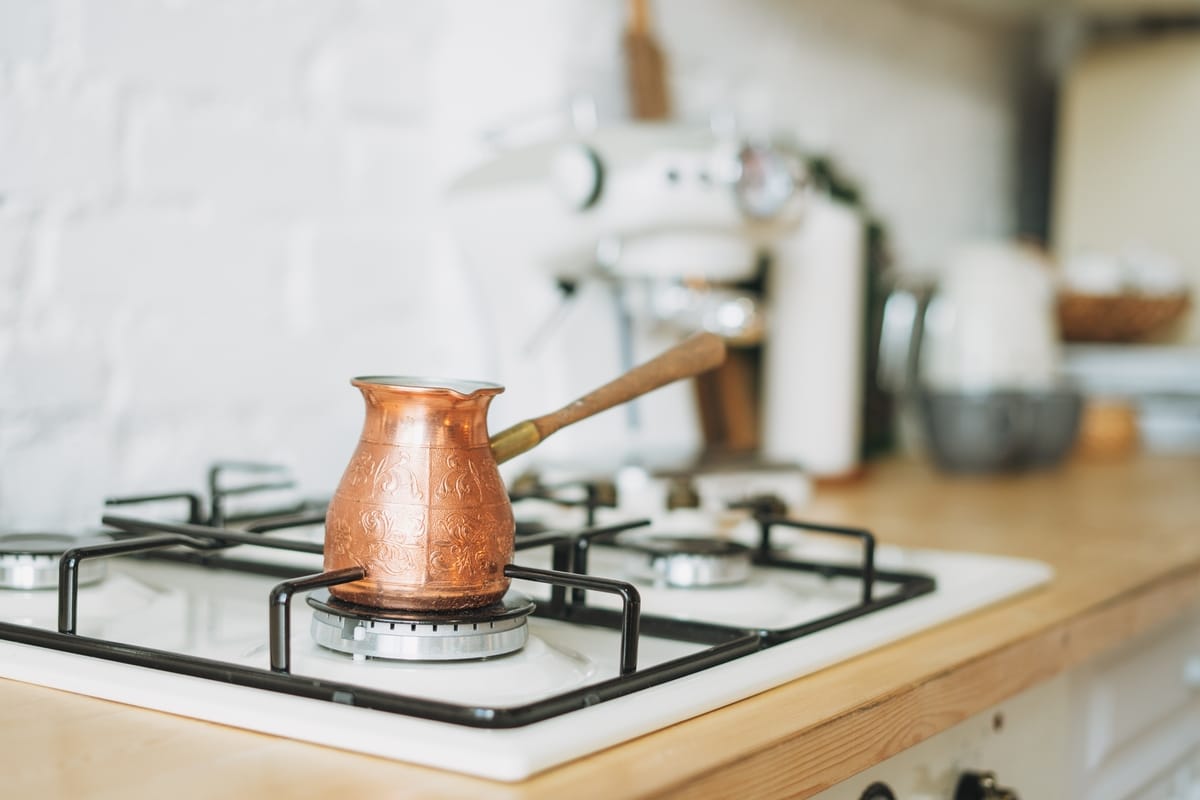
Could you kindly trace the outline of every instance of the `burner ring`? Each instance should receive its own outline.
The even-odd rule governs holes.
[[[311,634],[317,644],[328,649],[352,655],[357,659],[369,657],[396,660],[430,661],[474,660],[511,653],[522,648],[528,639],[527,619],[536,606],[529,597],[511,590],[495,603],[480,608],[440,613],[373,608],[346,602],[331,597],[326,589],[307,596],[306,601],[313,609]]]
[[[741,543],[712,537],[694,536],[631,536],[620,539],[621,546],[638,554],[632,558],[631,567],[638,576],[675,588],[701,588],[736,585],[746,582],[751,572],[751,548]]]
[[[0,589],[23,590],[53,589],[58,586],[59,562],[64,552],[75,547],[106,541],[105,537],[77,537],[61,534],[41,533],[0,534]],[[106,573],[106,564],[103,560],[91,559],[79,563],[78,582],[80,586],[92,584],[102,580]]]

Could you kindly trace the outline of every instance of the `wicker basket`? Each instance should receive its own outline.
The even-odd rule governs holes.
[[[1092,295],[1063,292],[1058,297],[1058,318],[1063,339],[1072,342],[1129,342],[1145,337],[1180,317],[1189,307],[1189,296],[1182,293],[1170,296],[1120,295]]]

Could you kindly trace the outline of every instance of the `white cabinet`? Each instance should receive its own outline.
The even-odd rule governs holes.
[[[1130,800],[1200,800],[1200,751],[1195,751],[1178,763],[1173,765],[1163,774],[1130,796]]]
[[[997,23],[1009,23],[1020,20],[1037,20],[1053,14],[1062,14],[1071,12],[1108,17],[1128,17],[1157,14],[1181,14],[1196,13],[1196,0],[936,0],[937,4],[949,10],[960,10]]]
[[[1200,134],[1200,35],[1189,31],[1134,40],[1097,43],[1078,58],[1064,78],[1060,96],[1053,218],[1055,252],[1063,259],[1085,252],[1119,253],[1131,245],[1150,247],[1177,260],[1194,296],[1200,291],[1200,237],[1196,236],[1195,209],[1200,200],[1200,151],[1195,145]],[[1193,310],[1182,332],[1188,343],[1200,343],[1200,315]],[[1200,10],[1193,2],[1192,14]]]
[[[1200,748],[1200,616],[1193,615],[1158,632],[1145,636],[1073,672],[1071,678],[1076,735],[1073,739],[1072,782],[1088,800],[1127,800],[1156,797],[1192,797],[1175,792],[1176,771],[1190,767],[1193,753]]]
[[[886,783],[898,800],[952,800],[959,775],[965,771],[989,771],[1024,800],[1200,800],[1200,612],[1195,612],[963,722],[817,796],[821,800],[860,800],[867,787],[876,782]]]

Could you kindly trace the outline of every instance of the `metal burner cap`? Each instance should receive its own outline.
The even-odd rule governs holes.
[[[620,539],[621,545],[636,553],[631,559],[631,568],[640,577],[675,588],[702,588],[743,584],[749,577],[751,570],[751,549],[745,545],[732,541],[710,537],[638,536]]]
[[[63,534],[41,533],[0,534],[0,589],[31,590],[56,588],[58,584],[59,560],[64,552],[75,547],[107,540],[107,537],[75,537]],[[106,573],[106,564],[103,560],[94,559],[81,562],[79,570],[79,585],[83,586],[100,581]]]
[[[528,639],[527,618],[536,604],[528,597],[511,589],[499,602],[481,608],[452,612],[423,612],[372,608],[337,600],[323,590],[306,597],[308,604],[314,609],[311,628],[312,637],[318,645],[359,658],[376,658],[419,661],[474,660],[505,654],[521,649]]]

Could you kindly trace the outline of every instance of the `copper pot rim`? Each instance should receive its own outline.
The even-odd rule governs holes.
[[[359,388],[367,387],[397,390],[407,393],[415,392],[429,394],[448,394],[466,399],[482,395],[497,395],[505,391],[505,386],[490,382],[428,376],[382,375],[366,375],[352,378],[351,384]]]

